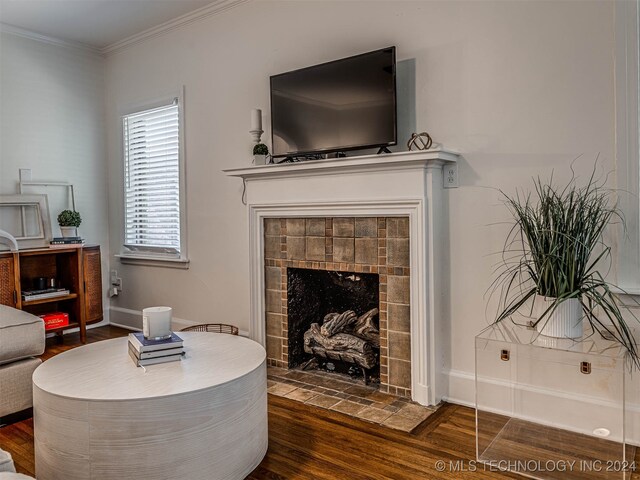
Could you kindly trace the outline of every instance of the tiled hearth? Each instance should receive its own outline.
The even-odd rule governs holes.
[[[266,324],[268,361],[271,366],[285,368],[290,366],[288,338],[287,268],[296,268],[345,272],[379,274],[380,392],[411,397],[410,284],[409,217],[322,217],[317,218],[268,218],[264,220],[264,243]],[[319,312],[317,321],[321,323],[324,315],[331,312]],[[359,315],[365,312],[355,312]]]
[[[302,402],[306,404],[342,413],[363,420],[401,431],[410,432],[436,411],[438,407],[426,407],[411,401],[405,397],[399,397],[383,393],[376,388],[370,386],[356,385],[347,377],[317,371],[313,372],[290,370],[274,367],[268,367],[268,392],[273,395],[279,396]]]

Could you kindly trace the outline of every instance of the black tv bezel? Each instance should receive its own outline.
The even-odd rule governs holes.
[[[273,137],[274,133],[273,124],[273,79],[283,76],[314,69],[331,64],[338,63],[369,55],[391,50],[393,70],[393,100],[394,104],[393,115],[393,134],[394,138],[391,142],[357,145],[353,146],[333,147],[328,149],[292,152],[272,155],[273,158],[300,157],[310,155],[316,155],[357,150],[380,147],[385,147],[397,145],[397,92],[396,69],[396,46],[391,46],[355,55],[302,68],[270,76],[270,109],[271,131],[271,139],[272,149],[274,144]]]

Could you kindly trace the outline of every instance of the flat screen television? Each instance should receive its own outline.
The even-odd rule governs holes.
[[[272,149],[274,157],[291,157],[395,145],[397,140],[396,105],[395,46],[277,75],[271,77],[271,107]]]

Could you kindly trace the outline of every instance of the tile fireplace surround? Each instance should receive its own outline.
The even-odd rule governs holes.
[[[456,162],[458,155],[443,149],[312,161],[302,163],[258,166],[223,170],[227,175],[242,178],[246,183],[246,201],[249,211],[250,296],[251,302],[250,337],[267,347],[273,364],[284,366],[287,352],[282,328],[277,336],[277,321],[282,326],[282,306],[286,304],[286,266],[344,271],[380,273],[380,298],[381,354],[383,350],[383,332],[386,327],[386,339],[404,341],[409,336],[409,346],[397,349],[387,344],[387,369],[381,364],[381,383],[388,386],[391,393],[410,395],[413,400],[424,405],[437,405],[446,391],[441,372],[450,342],[447,313],[448,291],[446,273],[447,198],[443,188],[443,166],[448,162]],[[388,242],[391,238],[408,240],[408,253],[390,252]],[[395,313],[391,303],[409,308],[409,325],[393,330],[389,327],[403,322],[403,313]],[[375,218],[376,236],[356,236],[357,224],[361,232],[372,226]],[[403,260],[392,259],[393,275],[389,274],[389,255],[403,255]],[[336,230],[345,227],[350,235],[336,236]],[[393,355],[394,361],[390,361],[390,351],[399,351]],[[390,237],[389,224],[395,233]],[[373,240],[376,245],[374,262]],[[319,233],[324,221],[324,233]]]
[[[268,359],[271,366],[288,368],[287,267],[346,272],[379,274],[380,380],[381,392],[404,396],[411,396],[410,335],[410,314],[409,221],[409,217],[315,217],[311,218],[268,218],[264,219],[265,298],[267,334],[266,341]]]

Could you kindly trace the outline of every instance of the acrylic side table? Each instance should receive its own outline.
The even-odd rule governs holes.
[[[561,339],[542,336],[535,330],[507,320],[484,329],[475,339],[476,368],[476,436],[477,460],[484,464],[485,469],[514,471],[530,478],[545,479],[629,479],[634,465],[636,445],[640,439],[639,372],[632,369],[626,351],[616,343],[601,338],[599,334],[589,335],[579,340]]]

